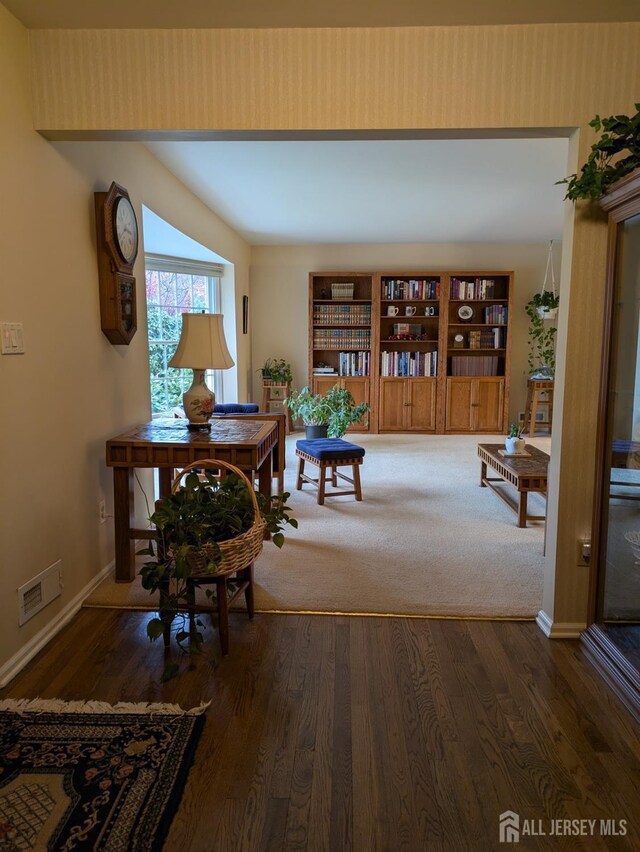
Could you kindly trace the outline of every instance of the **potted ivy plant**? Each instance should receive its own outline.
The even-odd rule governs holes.
[[[574,174],[556,183],[567,184],[566,198],[575,201],[579,199],[598,200],[613,183],[640,167],[640,103],[635,103],[636,114],[632,116],[619,115],[602,118],[597,114],[588,124],[602,135],[592,146],[586,163],[582,166],[580,174]]]
[[[547,291],[534,295],[525,306],[525,310],[529,318],[528,335],[529,350],[528,355],[528,364],[532,378],[553,379],[555,374],[555,339],[557,332],[557,327],[544,324],[547,317],[555,316],[555,314],[547,314],[546,309],[557,310],[559,297]]]
[[[357,404],[349,391],[336,384],[325,394],[313,394],[309,386],[304,387],[297,393],[290,394],[285,403],[294,417],[301,418],[305,425],[305,432],[308,439],[327,437],[342,437],[350,426],[360,421],[369,410],[369,405],[365,402]]]
[[[229,569],[230,557],[233,566],[233,546],[243,547],[249,564],[261,550],[265,532],[276,547],[282,547],[284,540],[283,528],[287,524],[297,529],[297,520],[291,516],[287,501],[290,496],[287,492],[267,498],[258,491],[251,493],[248,479],[232,472],[221,478],[205,467],[229,466],[225,462],[194,462],[204,468],[188,472],[182,484],[173,488],[172,493],[158,501],[150,520],[156,529],[156,540],[139,553],[151,556],[140,571],[142,586],[153,594],[159,593],[158,614],[147,623],[147,635],[152,641],[169,634],[175,619],[182,619],[175,637],[181,651],[192,653],[201,649],[203,636],[192,624],[187,630],[185,609],[188,602],[188,582],[191,576],[218,573]],[[169,661],[161,678],[166,681],[178,672],[177,664]]]

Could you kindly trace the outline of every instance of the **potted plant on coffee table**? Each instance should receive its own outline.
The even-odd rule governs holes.
[[[369,405],[363,402],[357,404],[349,391],[336,384],[325,394],[313,394],[309,386],[305,387],[297,393],[293,393],[285,400],[285,404],[289,409],[294,417],[301,418],[305,425],[305,432],[308,439],[327,437],[342,437],[350,426],[359,422],[369,410]]]
[[[526,450],[526,444],[525,440],[522,436],[523,431],[523,427],[519,427],[514,421],[510,425],[509,432],[505,440],[505,448],[507,453],[511,455],[524,454]]]
[[[156,530],[156,541],[140,552],[154,557],[144,564],[140,572],[143,587],[153,594],[159,593],[158,614],[147,623],[147,635],[152,641],[164,636],[166,645],[175,620],[180,620],[175,638],[180,649],[190,653],[201,650],[203,635],[197,628],[201,623],[190,617],[188,626],[185,611],[192,604],[193,578],[205,579],[217,575],[243,575],[262,550],[265,533],[278,548],[285,542],[282,530],[287,523],[296,529],[297,523],[286,504],[289,493],[266,497],[253,489],[248,479],[237,467],[211,458],[188,465],[174,482],[171,494],[159,500],[150,519]],[[178,673],[177,663],[169,662],[161,679],[166,680]],[[218,470],[230,471],[224,478],[216,475]],[[214,593],[207,589],[209,598]]]

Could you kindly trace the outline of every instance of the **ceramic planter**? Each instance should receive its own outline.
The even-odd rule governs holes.
[[[525,452],[526,443],[524,438],[512,437],[505,437],[505,446],[507,453],[512,454],[517,454]]]

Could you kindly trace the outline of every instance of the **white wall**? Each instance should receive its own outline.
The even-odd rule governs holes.
[[[513,329],[510,418],[515,420],[524,407],[526,397],[527,361],[527,317],[523,307],[534,293],[541,289],[548,255],[548,243],[522,244],[363,244],[253,247],[251,255],[251,303],[253,386],[254,400],[260,401],[261,387],[259,375],[256,371],[267,357],[286,358],[292,365],[297,389],[307,382],[308,310],[308,273],[324,271],[462,271],[466,270],[515,271],[512,315]],[[554,266],[559,281],[561,244],[554,244]]]
[[[205,207],[139,143],[48,143],[32,129],[26,30],[0,5],[0,176],[4,197],[0,209],[0,321],[23,322],[27,354],[0,357],[0,443],[2,482],[0,495],[0,669],[46,627],[113,558],[113,524],[98,524],[98,500],[104,497],[112,513],[112,477],[104,462],[105,440],[149,418],[150,408],[142,252],[136,261],[138,330],[129,346],[112,346],[100,330],[93,194],[116,180],[129,190],[141,225],[143,203],[180,229],[235,264],[236,306],[248,290],[249,246]],[[58,559],[62,559],[64,588],[61,596],[19,629],[17,588]],[[240,336],[237,342],[241,394],[245,393],[249,340]],[[142,500],[137,521],[144,525],[146,510]]]

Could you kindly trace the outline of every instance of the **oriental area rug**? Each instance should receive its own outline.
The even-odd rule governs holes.
[[[204,720],[204,706],[187,712],[174,705],[121,704],[113,705],[91,702],[0,700],[0,849],[75,850],[160,850],[181,797]]]

